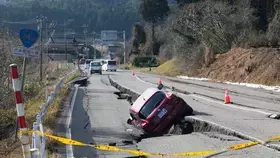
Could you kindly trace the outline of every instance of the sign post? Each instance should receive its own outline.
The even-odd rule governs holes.
[[[29,29],[21,29],[19,33],[19,36],[22,43],[27,49],[22,51],[24,56],[23,66],[22,73],[22,82],[21,89],[23,93],[24,91],[24,82],[25,78],[26,62],[26,57],[32,57],[26,53],[30,52],[29,49],[31,46],[35,44],[39,36],[39,33],[37,31]],[[14,54],[21,52],[19,51],[14,51]]]
[[[33,57],[29,55],[32,54],[34,54],[34,51],[29,50],[30,47],[35,44],[39,36],[38,32],[34,30],[26,29],[21,29],[19,33],[19,36],[22,43],[27,49],[23,49],[17,48],[19,49],[14,49],[13,55],[18,56],[23,56],[24,58],[23,65],[21,82],[21,86],[16,89],[20,93],[21,90],[21,95],[23,95],[24,89],[25,72],[26,68],[26,57]],[[24,153],[23,157],[27,158],[31,158],[30,151],[29,141],[28,134],[26,135],[20,136],[20,138],[22,145],[23,153]],[[18,133],[18,127],[20,127],[22,131],[22,125],[20,124],[23,122],[18,120],[20,119],[17,119],[16,128],[16,136]],[[22,103],[20,105],[19,103],[19,107],[18,114],[20,110],[20,112],[24,113],[23,107]],[[11,73],[15,71],[17,71],[17,67],[13,66],[11,66]],[[18,75],[17,72],[14,74]],[[26,129],[24,128],[23,128],[24,131]],[[26,123],[25,121],[24,119],[24,123]],[[36,50],[35,53],[36,55]]]

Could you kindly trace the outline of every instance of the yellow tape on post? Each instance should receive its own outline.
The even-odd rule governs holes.
[[[62,143],[63,144],[70,145],[83,146],[87,146],[89,145],[78,141],[67,138],[60,137],[51,135],[49,134],[45,134],[39,131],[34,131],[36,134],[48,137],[52,139]]]

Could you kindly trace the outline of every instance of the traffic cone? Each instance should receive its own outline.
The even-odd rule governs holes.
[[[132,76],[135,76],[135,72],[133,70],[132,72]]]
[[[224,97],[225,104],[227,104],[231,103],[230,98],[228,91],[228,89],[225,89],[225,99]]]
[[[159,78],[158,85],[163,84],[161,78]]]

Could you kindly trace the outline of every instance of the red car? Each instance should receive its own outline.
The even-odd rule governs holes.
[[[190,115],[192,114],[193,110],[183,99],[170,92],[168,93],[162,90],[162,84],[157,88],[148,88],[145,92],[140,95],[130,108],[130,117],[126,122],[133,125],[144,132],[144,134],[151,135],[162,135],[168,132],[172,126],[178,119],[182,119],[183,116]]]

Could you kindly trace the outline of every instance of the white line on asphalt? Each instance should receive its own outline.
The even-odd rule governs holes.
[[[244,110],[249,111],[260,113],[268,116],[269,115],[273,114],[271,113],[270,113],[256,109],[245,107],[238,106],[229,104],[225,104],[211,99],[209,99],[205,97],[194,94],[189,95],[187,96],[192,96],[198,98],[203,99],[210,102],[217,103],[223,106],[227,106],[233,108]]]
[[[207,101],[217,103],[221,105],[226,106],[233,108],[244,110],[249,111],[260,113],[268,116],[272,114],[273,113],[270,113],[256,109],[249,108],[247,107],[243,107],[234,105],[226,104],[216,101],[212,99],[209,99],[205,97],[200,96],[193,94],[187,96],[192,96],[198,98],[203,99]],[[145,81],[137,76],[136,75],[137,80],[138,80],[144,83],[148,83],[147,84],[155,86],[155,84]],[[185,95],[187,94],[183,94],[181,93],[179,94]]]
[[[145,81],[140,78],[136,75],[135,75],[137,80],[139,80],[139,81],[150,85],[155,86],[155,84]]]
[[[66,135],[67,138],[71,139],[71,127],[70,127],[72,120],[72,115],[73,109],[75,102],[78,90],[79,85],[75,85],[75,89],[74,94],[72,98],[72,102],[71,100],[69,111],[67,120],[66,125],[67,126]],[[66,150],[67,158],[74,158],[73,151],[73,146],[71,145],[66,145]]]

